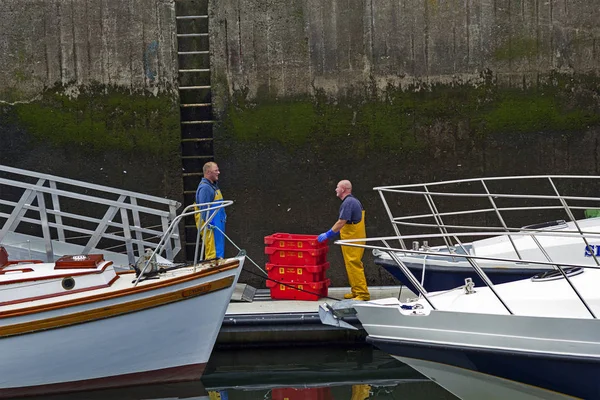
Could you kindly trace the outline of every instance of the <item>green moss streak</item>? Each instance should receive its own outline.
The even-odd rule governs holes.
[[[78,96],[70,98],[64,94],[64,88],[56,87],[43,93],[42,98],[31,103],[13,105],[19,123],[27,128],[34,137],[52,142],[59,145],[80,145],[84,147],[100,150],[148,151],[157,154],[168,152],[177,152],[179,148],[179,114],[176,100],[170,95],[154,95],[142,93],[133,94],[124,88],[98,86],[82,87]]]
[[[516,38],[512,38],[510,42],[498,48],[494,52],[494,58],[499,61],[516,60],[526,58],[532,58],[538,55],[538,51],[537,42],[535,38],[518,37]]]
[[[313,105],[307,101],[302,101],[294,102],[288,101],[286,102],[272,103],[265,107],[255,107],[249,106],[242,108],[233,108],[229,114],[229,123],[235,131],[239,139],[246,140],[250,140],[270,138],[273,139],[282,138],[286,142],[303,142],[309,134],[314,116]]]
[[[595,99],[600,79],[595,77],[552,74],[541,79],[537,86],[524,89],[509,88],[498,85],[489,70],[478,82],[428,85],[424,83],[402,88],[391,86],[380,96],[350,96],[333,101],[320,92],[314,98],[274,99],[264,96],[249,102],[246,93],[241,92],[231,99],[223,117],[225,135],[237,140],[274,141],[291,146],[311,142],[317,146],[325,146],[341,139],[355,141],[357,148],[366,150],[425,148],[433,127],[438,127],[437,131],[453,132],[459,129],[467,129],[474,137],[492,134],[524,134],[545,131],[579,132],[593,125],[600,125],[599,103]]]

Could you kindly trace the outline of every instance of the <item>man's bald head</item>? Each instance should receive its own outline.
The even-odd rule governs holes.
[[[348,180],[342,180],[337,184],[336,191],[336,196],[341,199],[343,200],[346,196],[350,195],[352,191],[352,185],[350,181]]]
[[[338,184],[338,186],[340,186],[344,188],[349,190],[351,193],[352,189],[352,185],[350,181],[348,180],[341,180]]]

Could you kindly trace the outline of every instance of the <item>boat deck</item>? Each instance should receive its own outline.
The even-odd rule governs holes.
[[[215,346],[222,348],[232,347],[263,346],[281,346],[311,344],[321,344],[329,342],[344,343],[363,343],[366,335],[358,320],[352,321],[359,329],[355,331],[347,330],[321,324],[318,313],[319,305],[325,302],[330,303],[343,299],[343,295],[351,290],[347,287],[329,288],[328,297],[313,301],[287,300],[272,300],[268,289],[254,289],[244,284],[238,284],[236,291],[228,308]],[[403,286],[387,286],[385,287],[369,287],[372,299],[395,297],[404,300],[408,297],[415,297],[413,293]]]

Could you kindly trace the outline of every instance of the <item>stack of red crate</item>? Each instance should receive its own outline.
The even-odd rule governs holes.
[[[265,246],[265,254],[269,254],[269,262],[266,266],[270,280],[266,281],[273,299],[306,300],[316,301],[320,298],[327,296],[330,280],[325,278],[326,270],[330,267],[327,261],[327,253],[329,249],[326,243],[318,243],[316,235],[308,235],[281,233],[276,233],[264,238]]]

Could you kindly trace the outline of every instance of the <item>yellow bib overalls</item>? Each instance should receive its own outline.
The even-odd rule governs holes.
[[[352,293],[354,297],[363,300],[370,300],[370,295],[367,286],[362,259],[364,252],[364,248],[360,247],[341,246],[341,248]],[[365,220],[365,211],[362,209],[362,218],[360,222],[355,224],[345,224],[340,231],[340,237],[342,240],[347,239],[358,239],[366,237]],[[359,242],[363,244],[366,242]]]

